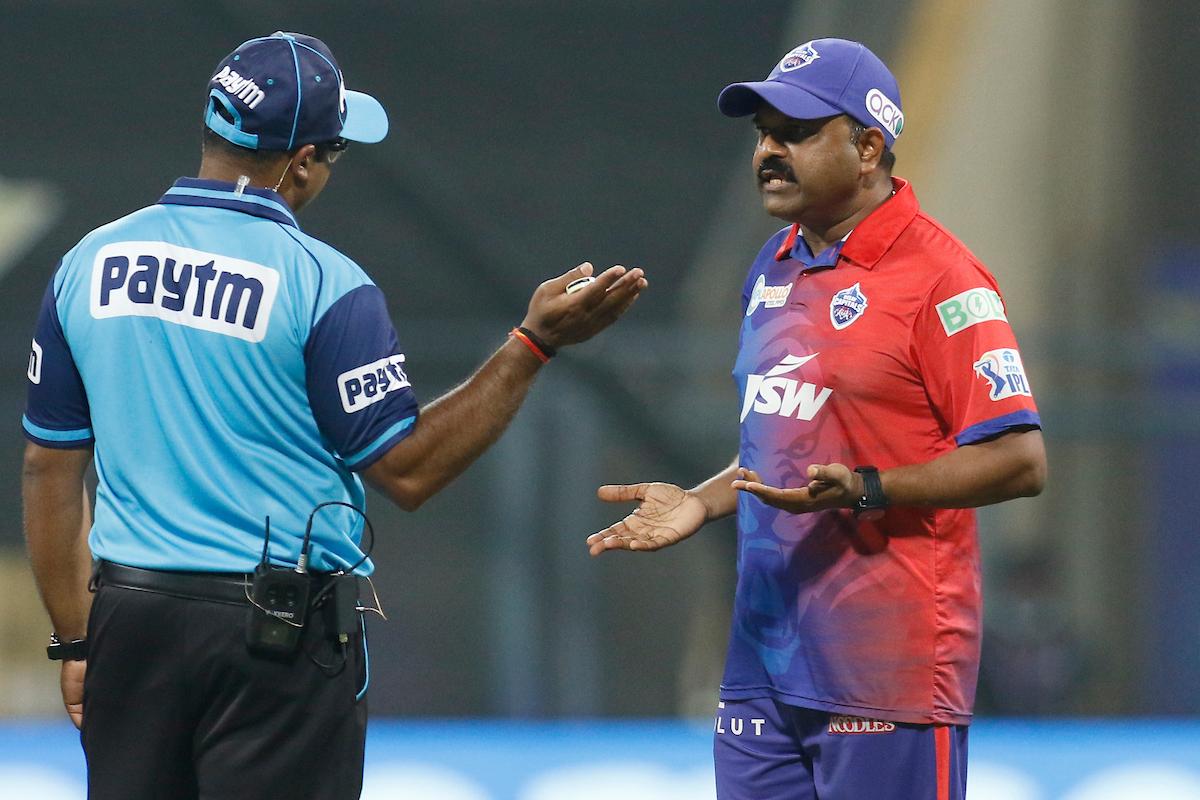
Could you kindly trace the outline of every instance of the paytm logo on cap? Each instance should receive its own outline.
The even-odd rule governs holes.
[[[251,78],[241,76],[226,65],[213,77],[212,82],[221,86],[231,95],[244,102],[249,109],[254,109],[265,97],[265,91],[258,86]]]
[[[873,88],[866,95],[865,102],[868,112],[887,130],[895,137],[899,136],[904,126],[904,116],[898,105],[877,88]]]
[[[114,243],[100,248],[94,259],[90,297],[91,316],[96,319],[130,316],[156,317],[163,321],[259,343],[266,335],[280,279],[279,271],[256,263],[174,245],[165,242],[135,241]]]

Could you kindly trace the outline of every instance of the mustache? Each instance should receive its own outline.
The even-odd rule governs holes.
[[[789,165],[780,158],[772,156],[765,159],[759,166],[757,172],[757,176],[760,181],[767,181],[767,173],[773,173],[777,176],[789,181],[795,182],[795,177]]]

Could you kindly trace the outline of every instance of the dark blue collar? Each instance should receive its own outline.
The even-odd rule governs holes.
[[[842,248],[845,243],[845,239],[839,241],[827,248],[818,255],[814,255],[805,238],[799,234],[792,250],[792,256],[798,260],[804,265],[804,269],[831,268],[836,266]]]
[[[281,196],[272,190],[248,187],[240,194],[235,193],[235,184],[229,182],[194,178],[179,178],[159,200],[159,204],[171,204],[225,208],[272,220],[279,223],[299,228],[293,213]]]
[[[793,258],[800,261],[804,270],[835,267],[843,247],[848,239],[844,238],[827,248],[818,256],[814,256],[806,240],[800,233],[798,224],[793,224],[777,252],[775,256],[775,261],[782,261],[789,258]]]

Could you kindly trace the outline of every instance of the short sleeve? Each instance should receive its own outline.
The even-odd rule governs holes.
[[[27,371],[28,385],[26,409],[22,421],[25,436],[36,444],[50,448],[65,449],[86,447],[94,442],[89,404],[82,380],[67,342],[59,315],[55,290],[55,281],[51,280],[43,298],[31,347]]]
[[[942,421],[959,446],[983,441],[1012,430],[1042,426],[1015,337],[1009,323],[1006,308],[994,278],[980,265],[968,262],[942,275],[916,320],[913,340],[914,352],[930,400]]]
[[[369,284],[355,288],[333,303],[314,325],[305,348],[306,379],[309,402],[321,432],[347,466],[356,471],[366,469],[411,432],[417,421],[418,405],[405,369],[405,356],[400,350],[397,336],[387,311],[385,298],[379,288]]]

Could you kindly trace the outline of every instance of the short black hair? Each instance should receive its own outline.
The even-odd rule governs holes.
[[[271,162],[281,153],[277,151],[254,150],[232,143],[205,125],[203,129],[203,148],[205,152],[215,151],[239,161],[249,164]]]
[[[257,165],[267,164],[276,160],[280,156],[286,156],[291,151],[259,150],[254,150],[232,143],[221,136],[206,125],[203,127],[203,148],[205,152],[216,151],[228,158],[244,164],[251,168]],[[328,161],[330,151],[338,148],[331,147],[331,143],[318,143],[315,156],[318,161]]]
[[[895,154],[886,145],[878,163],[891,175],[895,162]],[[866,130],[868,126],[864,125],[854,118],[847,116],[851,126],[851,143],[857,143],[860,137]]]

